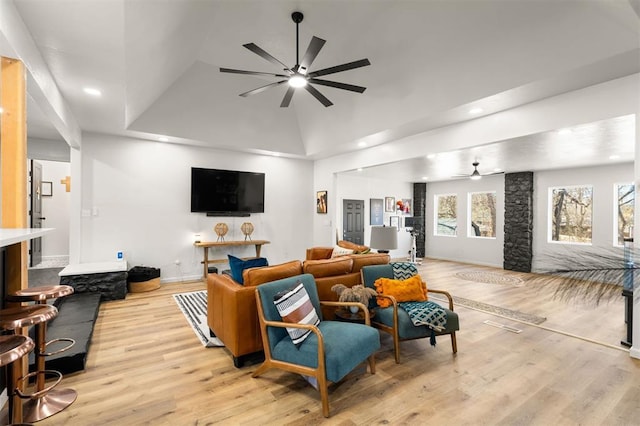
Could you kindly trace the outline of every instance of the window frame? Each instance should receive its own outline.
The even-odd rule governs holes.
[[[473,195],[482,194],[493,194],[495,203],[495,207],[497,208],[497,191],[493,190],[487,190],[483,191],[468,192],[467,195],[467,237],[475,239],[497,239],[497,210],[494,218],[494,236],[490,236],[474,235],[472,232],[473,227],[471,226],[472,220],[472,212],[473,206],[472,199]]]
[[[590,184],[583,184],[581,185],[564,185],[548,187],[547,214],[547,243],[553,244],[577,245],[582,246],[593,246],[593,239],[594,199],[595,201],[594,192],[594,185]],[[553,235],[552,227],[553,229],[553,190],[562,189],[568,190],[573,188],[590,188],[591,192],[591,234],[589,242],[567,241],[555,241],[552,239]]]
[[[612,241],[614,247],[624,247],[624,241],[621,245],[618,240],[618,226],[619,228],[618,209],[619,205],[618,204],[619,188],[623,186],[629,186],[633,187],[633,209],[632,220],[635,216],[635,198],[636,190],[634,182],[625,182],[623,183],[613,183],[613,201],[612,205],[613,209],[613,237]],[[635,226],[635,223],[632,225]]]
[[[454,238],[458,236],[458,222],[459,218],[458,209],[458,198],[459,198],[457,193],[445,193],[441,194],[434,194],[434,219],[433,236]],[[438,231],[439,207],[439,199],[442,197],[449,197],[452,196],[456,198],[455,221],[455,227],[452,235],[443,234],[439,234]]]

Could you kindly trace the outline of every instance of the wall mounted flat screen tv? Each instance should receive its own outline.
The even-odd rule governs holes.
[[[203,212],[213,215],[224,215],[258,213],[264,213],[265,174],[249,172],[200,168],[192,167],[191,172],[191,212]]]

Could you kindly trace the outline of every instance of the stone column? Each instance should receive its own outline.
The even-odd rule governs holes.
[[[423,258],[425,255],[425,233],[426,193],[426,183],[413,183],[413,216],[421,218],[420,232],[416,236],[416,258]]]
[[[532,260],[533,222],[533,172],[521,172],[519,173],[506,173],[505,178],[505,202],[504,225],[504,269],[522,272],[531,272]]]

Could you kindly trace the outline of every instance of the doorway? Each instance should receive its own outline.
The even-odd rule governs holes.
[[[365,216],[364,209],[364,200],[353,200],[343,199],[343,240],[355,243],[355,244],[364,245],[364,220]]]

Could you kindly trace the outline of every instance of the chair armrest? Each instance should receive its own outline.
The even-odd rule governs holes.
[[[431,293],[442,294],[446,296],[448,300],[449,304],[449,310],[453,311],[454,310],[453,299],[449,292],[442,290],[428,289],[427,291]]]
[[[354,302],[324,301],[320,301],[320,305],[339,307],[337,306],[344,307],[355,306],[364,311],[365,315],[365,324],[370,326],[370,316],[369,309],[363,304],[359,302]]]

